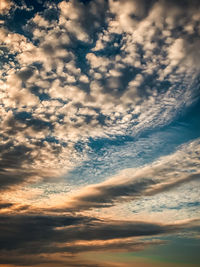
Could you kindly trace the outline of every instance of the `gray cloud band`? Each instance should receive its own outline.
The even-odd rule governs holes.
[[[163,241],[157,240],[146,241],[142,240],[126,239],[134,237],[157,236],[182,231],[184,228],[193,229],[196,222],[190,222],[179,224],[162,225],[155,223],[120,221],[112,221],[98,220],[94,218],[73,216],[69,215],[62,216],[40,215],[30,215],[19,215],[1,216],[0,220],[1,244],[0,248],[1,252],[1,263],[12,263],[17,264],[20,260],[22,265],[33,265],[38,263],[49,262],[48,258],[45,254],[52,253],[56,255],[56,253],[66,253],[66,261],[69,260],[73,253],[78,253],[86,251],[93,251],[101,249],[106,250],[114,249],[135,251],[142,249],[146,246],[153,244],[158,245],[163,243]],[[28,264],[26,256],[30,257],[30,263]],[[15,236],[14,240],[12,233],[15,232]],[[25,255],[23,261],[21,255]],[[44,255],[44,258],[40,258],[40,255]],[[10,256],[6,258],[9,252]]]

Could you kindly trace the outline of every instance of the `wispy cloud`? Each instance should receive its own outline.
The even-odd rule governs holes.
[[[200,174],[199,169],[200,165],[199,158],[199,140],[196,141],[184,146],[172,155],[164,157],[152,164],[139,168],[133,169],[129,169],[99,184],[88,186],[84,188],[76,195],[67,201],[65,205],[66,209],[82,210],[100,207],[109,207],[118,203],[119,201],[128,200],[144,196],[153,195],[169,190],[180,185],[200,178]]]

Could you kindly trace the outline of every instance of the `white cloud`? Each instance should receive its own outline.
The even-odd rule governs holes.
[[[199,180],[200,176],[200,167],[199,154],[200,140],[198,139],[183,146],[172,155],[162,157],[153,163],[145,166],[133,169],[127,169],[106,180],[101,183],[87,186],[77,192],[63,205],[60,206],[67,210],[78,210],[78,211],[96,208],[109,207],[116,205],[122,201],[129,201],[133,199],[138,199],[159,194],[195,180]]]
[[[36,15],[27,23],[32,25],[32,31],[34,44],[21,34],[11,32],[3,27],[0,31],[1,43],[17,61],[6,62],[1,73],[4,74],[1,84],[1,105],[2,115],[8,113],[11,118],[3,118],[3,124],[7,127],[0,129],[3,135],[17,144],[24,143],[28,148],[30,140],[34,144],[32,150],[38,150],[37,142],[43,143],[45,139],[51,139],[58,143],[58,155],[54,155],[54,145],[49,143],[44,145],[33,163],[37,161],[38,170],[40,163],[42,168],[45,161],[43,153],[47,153],[46,165],[56,164],[56,157],[61,157],[62,166],[72,166],[68,154],[76,157],[75,143],[82,140],[86,140],[90,137],[96,138],[110,135],[137,134],[148,128],[167,125],[185,105],[192,104],[195,88],[190,88],[199,73],[199,41],[194,38],[189,42],[189,38],[198,27],[198,13],[193,9],[189,8],[191,22],[187,17],[177,23],[184,28],[183,33],[176,33],[176,17],[185,14],[183,10],[170,5],[170,12],[166,13],[165,3],[159,2],[146,9],[145,2],[133,1],[109,1],[109,6],[103,1],[91,1],[88,5],[75,1],[64,1],[59,4],[60,13],[58,21],[48,22],[42,12]],[[31,117],[23,122],[15,118],[15,113],[22,112],[31,113]],[[76,48],[80,42],[85,42],[85,48],[77,53]],[[159,84],[164,81],[169,82],[169,88],[164,88]],[[61,147],[63,142],[68,143],[68,148]],[[9,137],[9,131],[14,132],[15,136]],[[177,84],[181,79],[182,85]]]
[[[10,0],[1,0],[0,5],[0,14],[3,14],[4,15],[9,12],[9,11],[13,4]]]

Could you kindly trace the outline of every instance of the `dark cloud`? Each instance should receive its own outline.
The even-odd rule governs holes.
[[[130,180],[127,182],[119,182],[119,184],[115,181],[108,184],[104,183],[98,185],[90,186],[84,189],[65,204],[64,210],[85,210],[89,209],[98,208],[110,207],[116,205],[120,202],[124,201],[128,201],[142,197],[155,195],[166,191],[170,190],[190,181],[199,180],[200,174],[196,174],[186,175],[184,178],[175,180],[171,182],[162,182],[155,179],[141,178],[137,180]]]
[[[24,112],[8,112],[4,121],[1,126],[1,137],[3,142],[0,145],[0,190],[8,189],[13,185],[15,185],[32,180],[33,181],[47,176],[51,177],[51,173],[46,169],[47,171],[42,171],[39,165],[37,169],[34,162],[38,160],[41,162],[43,153],[45,153],[48,159],[48,154],[54,155],[57,159],[64,148],[62,143],[60,144],[53,139],[49,138],[49,140],[41,137],[35,138],[38,134],[43,136],[43,134],[46,130],[47,134],[53,127],[52,123],[46,121],[41,119],[35,118],[32,115],[32,113],[23,111]],[[16,135],[20,135],[21,140],[15,141]]]
[[[0,202],[0,210],[3,209],[12,207],[14,205],[12,203]]]
[[[156,188],[151,190],[147,195],[152,195],[161,193],[172,189],[185,183],[187,183],[191,181],[199,180],[200,179],[200,175],[199,173],[197,174],[193,174],[189,175],[184,178],[180,180],[175,181],[172,183],[168,183],[161,185]]]
[[[113,267],[113,265],[108,264],[108,266],[105,262],[104,264],[99,264],[95,262],[87,260],[77,258],[72,255],[67,255],[60,259],[55,259],[51,257],[44,255],[25,255],[21,256],[16,253],[12,253],[12,254],[6,252],[2,252],[0,256],[0,260],[2,264],[10,264],[13,266],[25,266],[25,267],[30,266],[34,266],[55,267],[105,267]]]
[[[52,262],[44,255],[62,253],[66,256],[66,265],[73,253],[78,253],[87,251],[110,250],[122,250],[135,251],[143,249],[146,246],[153,244],[161,244],[164,242],[156,241],[138,241],[125,238],[149,236],[154,236],[178,232],[185,227],[189,227],[190,224],[186,225],[163,225],[155,223],[120,221],[112,221],[98,220],[94,218],[67,215],[63,216],[41,215],[14,215],[6,216],[0,215],[0,247],[1,255],[0,257],[1,263],[8,263],[24,265],[33,265],[45,262]],[[10,257],[6,257],[9,253]],[[87,242],[81,244],[80,242]]]
[[[96,207],[108,207],[114,205],[115,202],[120,199],[132,196],[133,197],[138,197],[150,186],[155,184],[156,183],[152,180],[148,179],[142,179],[144,180],[140,180],[126,183],[105,185],[101,185],[88,188],[88,192],[85,195],[75,198],[75,207],[79,208],[84,209],[84,208],[89,209]]]
[[[0,146],[1,151],[2,151],[0,155],[1,156],[0,161],[0,185],[1,183],[0,190],[10,189],[9,188],[15,185],[18,185],[24,182],[27,182],[31,180],[33,181],[38,178],[43,176],[42,172],[39,170],[32,167],[31,166],[34,159],[34,157],[30,154],[32,154],[34,149],[29,146],[24,145],[20,144],[15,146],[13,142],[8,142],[3,145]],[[42,144],[38,145],[38,149],[42,148]],[[12,128],[12,132],[17,131],[17,127],[16,129]],[[36,148],[37,144],[33,147]]]
[[[17,74],[22,81],[26,81],[33,75],[34,71],[33,69],[29,68],[22,70],[19,72]]]
[[[25,146],[20,145],[18,146],[14,146],[10,144],[6,144],[6,145],[1,146],[3,152],[1,153],[0,168],[0,184],[1,182],[0,190],[3,190],[10,187],[12,185],[16,185],[21,183],[33,176],[37,175],[37,172],[29,169],[23,168],[22,165],[27,162],[31,160],[31,158],[27,155],[30,151],[30,149]]]
[[[158,235],[178,230],[179,227],[173,226],[165,226],[157,224],[141,222],[130,222],[122,221],[118,222],[112,221],[111,222],[93,223],[80,227],[74,231],[63,230],[63,234],[66,234],[70,240],[105,240],[121,238],[136,237],[143,236],[147,236]]]
[[[38,246],[39,243],[42,247],[48,247],[49,242],[67,242],[67,235],[63,236],[62,231],[60,233],[55,230],[56,227],[63,227],[76,225],[80,225],[89,223],[92,219],[86,217],[66,216],[53,216],[31,215],[21,215],[5,216],[1,215],[1,220],[0,224],[1,232],[1,249],[11,250],[20,249],[34,253],[34,249],[38,252],[39,247]]]
[[[107,240],[134,237],[147,236],[151,236],[170,233],[170,232],[177,231],[184,226],[176,225],[163,225],[155,223],[120,221],[106,221],[88,217],[74,216],[65,215],[67,216],[37,215],[11,215],[7,216],[1,215],[1,220],[0,224],[1,232],[1,249],[12,250],[18,250],[22,249],[27,252],[32,253],[40,253],[38,252],[44,250],[51,248],[51,243],[61,243],[77,241]],[[59,245],[57,249],[55,247],[55,253],[59,251]]]

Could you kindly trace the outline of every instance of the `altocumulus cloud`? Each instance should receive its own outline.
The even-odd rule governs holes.
[[[42,264],[53,266],[102,266],[97,262],[81,261],[80,253],[92,251],[138,251],[150,245],[164,244],[158,237],[169,234],[178,234],[186,228],[197,233],[199,221],[164,223],[137,221],[119,221],[91,215],[96,209],[116,207],[121,201],[125,203],[164,193],[194,180],[198,183],[200,172],[199,152],[200,148],[199,137],[178,148],[171,154],[140,167],[123,170],[112,176],[80,188],[75,187],[67,194],[61,187],[66,182],[67,173],[85,163],[93,152],[90,144],[95,140],[117,140],[118,136],[130,138],[131,142],[139,140],[149,132],[166,127],[199,101],[200,45],[200,6],[199,1],[138,0],[106,1],[102,0],[86,1],[77,0],[61,1],[30,1],[2,0],[0,4],[0,53],[1,61],[0,76],[0,185],[1,197],[0,201],[1,263],[22,266],[30,266]],[[52,180],[58,186],[50,190]],[[46,184],[46,189],[41,187]],[[112,155],[108,160],[112,161]]]
[[[34,6],[14,4],[10,1],[5,1],[2,5],[3,10],[10,8],[10,15],[22,9],[28,13],[30,18],[19,32],[10,31],[6,17],[2,16],[5,21],[1,30],[2,53],[4,57],[1,87],[2,149],[8,151],[0,157],[7,159],[11,164],[9,170],[2,169],[6,177],[15,177],[12,182],[10,178],[2,179],[9,181],[8,185],[24,181],[25,177],[48,177],[50,169],[53,176],[57,176],[62,168],[66,172],[76,164],[77,158],[85,160],[86,154],[77,155],[74,145],[77,141],[104,136],[126,134],[135,134],[147,128],[158,125],[163,125],[170,121],[186,103],[191,104],[197,92],[194,85],[199,71],[199,42],[197,36],[199,30],[198,15],[198,1],[185,1],[182,6],[176,1],[152,1],[148,2],[144,1],[89,1],[85,4],[80,1],[63,1],[56,5],[50,2],[44,2],[43,12],[30,13]],[[18,158],[17,171],[12,161],[16,154]],[[74,159],[74,165],[71,159],[72,155]],[[27,167],[31,173],[26,173]]]

